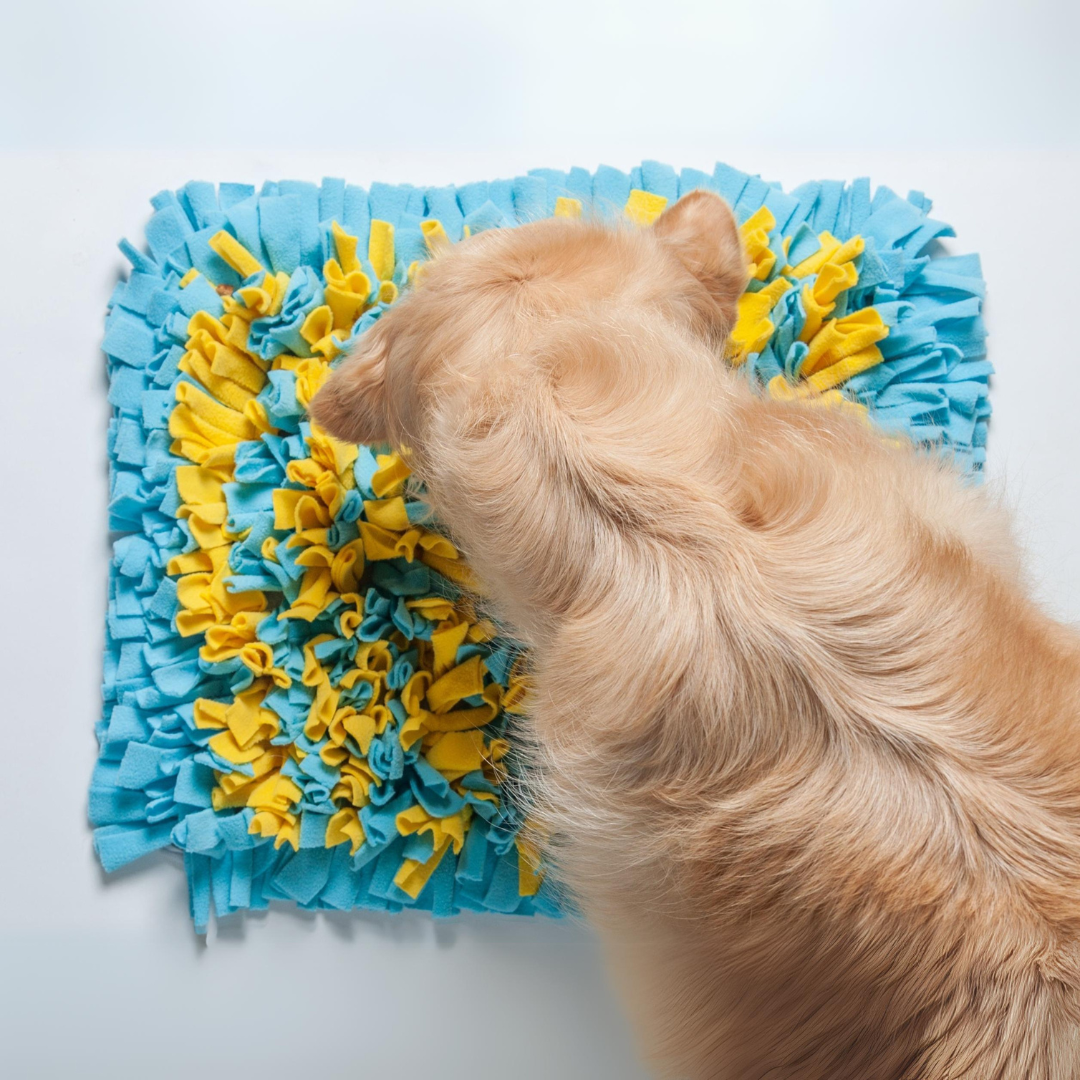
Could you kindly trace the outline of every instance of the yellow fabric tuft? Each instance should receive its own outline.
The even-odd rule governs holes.
[[[357,253],[359,241],[357,237],[347,233],[336,221],[332,221],[331,229],[337,255],[337,261],[343,274],[350,274],[360,269],[360,263]]]
[[[763,206],[747,219],[740,228],[740,234],[749,263],[748,271],[751,280],[766,280],[776,263],[776,256],[769,246],[769,235],[775,229],[776,223],[775,217],[769,209]]]
[[[375,218],[370,224],[368,259],[378,279],[385,283],[392,278],[395,265],[394,240],[394,228],[392,224]]]
[[[739,300],[737,322],[729,338],[727,358],[735,366],[742,365],[751,353],[760,352],[769,341],[775,329],[773,322],[768,317],[778,301],[792,286],[785,278],[778,278],[757,292],[746,292]]]
[[[802,375],[808,376],[866,349],[887,336],[888,328],[875,308],[865,308],[839,319],[827,322],[818,332],[809,344],[809,350],[802,365]]]
[[[208,242],[211,249],[215,252],[234,270],[243,278],[247,278],[263,269],[262,265],[255,256],[228,232],[221,230],[212,236]]]
[[[467,806],[456,814],[443,818],[435,818],[418,805],[414,805],[396,815],[396,830],[403,836],[431,834],[434,847],[432,855],[424,862],[412,859],[404,859],[394,879],[395,884],[410,896],[416,898],[448,850],[460,853],[464,844],[464,836],[471,813],[471,808]]]
[[[435,219],[429,219],[421,222],[420,227],[429,253],[434,255],[449,248],[451,242],[441,222]]]
[[[355,854],[366,838],[357,811],[354,807],[348,806],[341,809],[331,816],[327,825],[325,846],[330,848],[346,842],[350,844],[350,854]]]
[[[637,226],[647,226],[653,224],[663,211],[668,201],[666,197],[658,195],[639,189],[633,189],[630,193],[624,211],[627,218]]]
[[[516,841],[519,864],[519,876],[518,887],[519,895],[526,896],[534,896],[538,892],[543,880],[540,851],[532,840],[520,835]]]
[[[571,218],[581,218],[583,213],[582,203],[578,199],[565,196],[558,196],[556,200],[554,212],[554,217]]]

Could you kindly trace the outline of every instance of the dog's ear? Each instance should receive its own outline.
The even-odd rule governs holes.
[[[313,420],[330,434],[344,442],[369,444],[387,442],[389,435],[388,427],[386,374],[392,331],[389,318],[385,316],[361,335],[350,354],[332,374],[313,399],[309,411]]]
[[[709,191],[698,190],[684,196],[662,213],[653,226],[655,232],[671,249],[690,272],[704,287],[719,310],[720,334],[726,337],[737,319],[737,306],[748,280],[747,263],[735,218],[727,203],[719,196]]]

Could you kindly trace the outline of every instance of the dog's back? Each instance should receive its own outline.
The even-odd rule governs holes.
[[[1060,1080],[1080,1074],[1080,642],[1027,599],[1006,521],[987,498],[926,457],[892,445],[848,414],[761,399],[720,364],[715,350],[731,323],[743,265],[730,214],[714,197],[699,195],[675,204],[650,235],[608,245],[591,226],[536,225],[492,242],[484,269],[469,243],[435,261],[420,290],[389,315],[315,402],[315,416],[342,438],[407,442],[434,504],[508,618],[533,647],[536,814],[547,826],[561,871],[606,939],[654,1057],[667,1074],[705,1078]]]

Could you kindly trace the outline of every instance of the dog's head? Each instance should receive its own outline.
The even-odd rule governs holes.
[[[424,266],[416,287],[372,326],[316,396],[310,411],[318,424],[344,442],[407,444],[422,460],[428,430],[434,419],[450,420],[467,410],[469,399],[502,391],[511,394],[515,378],[533,361],[534,347],[557,324],[603,325],[596,318],[615,309],[633,312],[653,323],[666,322],[709,343],[717,352],[730,332],[748,273],[735,220],[727,204],[714,194],[698,190],[666,209],[650,228],[615,227],[591,221],[554,218],[516,228],[490,230],[450,246]]]

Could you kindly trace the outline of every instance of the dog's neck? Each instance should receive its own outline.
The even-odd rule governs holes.
[[[483,437],[450,447],[433,469],[428,483],[437,516],[447,523],[506,620],[533,645],[550,635],[567,615],[592,611],[605,594],[616,587],[642,593],[642,603],[664,604],[664,592],[680,587],[671,577],[696,557],[714,557],[734,522],[733,468],[729,418],[738,394],[725,376],[712,381],[688,380],[678,393],[644,393],[611,409],[571,409],[549,385],[534,385],[519,392],[513,414],[485,427]],[[661,548],[677,557],[658,559]]]

